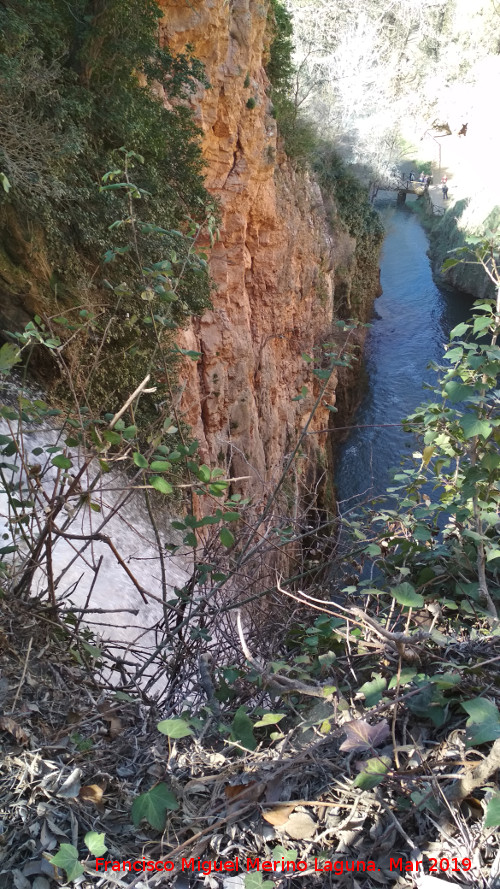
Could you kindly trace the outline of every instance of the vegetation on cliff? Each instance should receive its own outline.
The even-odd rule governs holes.
[[[35,349],[52,354],[71,396],[58,411],[26,389],[10,395],[1,407],[0,470],[5,525],[0,567],[3,589],[0,696],[6,700],[0,730],[8,748],[0,773],[7,826],[2,837],[6,885],[45,889],[48,881],[127,886],[154,884],[153,861],[169,872],[192,860],[184,874],[191,886],[213,870],[213,861],[239,858],[244,889],[273,889],[263,869],[301,889],[358,861],[356,881],[368,889],[374,872],[388,884],[425,862],[429,871],[468,874],[478,884],[497,857],[495,829],[500,823],[500,801],[493,779],[500,764],[498,660],[499,552],[497,539],[500,469],[498,399],[500,304],[484,300],[470,323],[458,326],[438,372],[437,393],[405,423],[422,435],[422,444],[396,477],[392,500],[344,517],[301,514],[298,479],[315,410],[326,400],[330,379],[351,364],[357,323],[338,318],[330,342],[302,355],[316,386],[312,408],[288,451],[280,481],[262,504],[251,503],[233,488],[238,481],[201,462],[182,422],[169,370],[176,349],[170,335],[192,277],[206,279],[205,258],[198,248],[200,225],[206,221],[213,236],[217,221],[212,208],[178,214],[177,229],[149,214],[156,197],[140,143],[112,154],[113,164],[95,174],[105,211],[107,284],[114,313],[132,307],[150,348],[144,365],[135,339],[127,379],[120,361],[102,371],[101,354],[108,345],[109,318],[88,317],[87,308],[33,320],[0,350],[0,370],[4,373]],[[360,186],[332,152],[316,160],[324,190],[333,195],[331,209],[363,247],[380,242],[381,230]],[[80,344],[88,384],[101,372],[110,385],[108,412],[93,411],[75,384],[75,366],[66,360],[65,338]],[[500,294],[498,236],[474,246],[473,255]],[[163,390],[156,412],[141,412],[152,368]],[[95,862],[102,858],[135,862],[111,880]],[[187,496],[188,510],[173,520],[165,508],[176,492]],[[10,201],[18,187],[12,166],[1,181]],[[142,84],[127,73],[125,90],[141,102]],[[271,862],[246,873],[247,856]],[[164,112],[148,94],[144,101],[154,115]],[[121,406],[115,404],[118,389],[126,390]]]
[[[117,2],[38,0],[26,3],[9,0],[0,10],[0,164],[3,186],[0,210],[4,319],[10,314],[5,306],[29,281],[34,294],[31,310],[73,321],[82,309],[102,318],[95,324],[107,337],[106,366],[101,369],[100,387],[109,395],[109,379],[115,378],[118,400],[133,382],[129,370],[130,362],[148,366],[147,336],[136,336],[131,316],[141,325],[147,315],[147,304],[121,293],[121,310],[110,325],[109,316],[116,306],[115,296],[106,295],[98,269],[104,251],[110,247],[109,226],[115,221],[120,203],[120,182],[113,183],[114,192],[106,196],[96,187],[104,173],[123,164],[118,150],[124,146],[144,158],[133,174],[145,197],[140,221],[146,226],[154,221],[155,228],[138,232],[144,263],[155,262],[165,250],[176,257],[173,270],[184,269],[171,313],[173,325],[208,306],[210,291],[208,272],[187,262],[192,250],[193,225],[199,228],[215,210],[205,188],[198,130],[184,99],[204,76],[202,66],[188,52],[174,57],[167,47],[160,49],[157,40],[159,10],[154,0],[128,0]],[[128,236],[123,227],[113,233],[113,243],[126,255]],[[131,258],[127,272],[141,275]],[[94,379],[93,395],[99,400],[98,379]]]

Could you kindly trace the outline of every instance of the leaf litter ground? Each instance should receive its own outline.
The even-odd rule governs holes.
[[[391,701],[368,709],[353,700],[347,712],[329,704],[332,727],[323,734],[317,729],[327,702],[319,701],[273,746],[249,751],[211,731],[210,724],[200,738],[167,739],[155,727],[165,714],[100,684],[90,669],[75,661],[78,640],[70,640],[50,610],[33,601],[27,603],[4,597],[0,625],[0,742],[3,748],[0,769],[0,889],[51,889],[67,885],[64,872],[49,862],[63,844],[74,846],[85,869],[73,885],[91,887],[172,885],[180,889],[206,886],[210,889],[262,889],[325,886],[371,889],[382,886],[413,885],[433,889],[450,884],[493,888],[500,885],[500,857],[498,831],[485,827],[481,802],[471,792],[460,806],[445,803],[443,791],[448,780],[485,760],[485,754],[466,748],[463,729],[440,731]],[[95,861],[82,841],[89,832],[105,835],[106,860],[165,859],[175,861],[175,873],[158,875],[94,873]],[[471,870],[421,877],[389,868],[390,859],[408,861],[414,856],[452,861],[470,858]],[[181,871],[181,859],[232,861],[239,856],[239,876]],[[246,873],[246,860],[286,860],[307,861],[306,872]],[[383,784],[355,786],[355,781],[375,746],[379,762],[389,762]],[[374,861],[377,871],[333,873],[313,870],[316,858],[321,868],[325,861]],[[147,807],[138,811],[137,800],[153,788]],[[398,752],[395,764],[390,742],[397,732]],[[441,791],[443,806],[435,801]]]

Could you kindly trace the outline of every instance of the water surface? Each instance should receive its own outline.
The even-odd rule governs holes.
[[[403,456],[415,448],[416,441],[402,430],[400,421],[421,403],[432,396],[422,385],[435,383],[436,375],[429,367],[429,362],[441,360],[451,328],[471,315],[472,299],[453,289],[438,287],[433,280],[427,251],[429,246],[427,236],[416,215],[408,208],[397,208],[394,193],[376,203],[386,230],[381,262],[382,295],[375,302],[375,317],[367,338],[365,352],[365,366],[367,373],[367,389],[353,422],[356,426],[340,450],[337,465],[336,481],[339,500],[350,501],[341,508],[348,508],[356,502],[350,498],[379,496],[391,482],[391,469],[398,469]]]

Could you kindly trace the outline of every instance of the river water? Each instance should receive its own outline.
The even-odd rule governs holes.
[[[375,302],[375,317],[367,337],[364,362],[367,376],[367,388],[353,422],[354,428],[340,449],[335,480],[342,511],[354,506],[356,502],[383,494],[404,455],[415,449],[416,441],[401,428],[400,421],[429,397],[422,385],[435,383],[436,375],[428,366],[431,361],[440,361],[451,329],[471,315],[471,298],[451,288],[438,287],[433,280],[427,251],[429,246],[427,236],[416,215],[407,207],[396,207],[394,193],[385,193],[376,204],[386,230],[381,261],[381,276],[382,294]]]

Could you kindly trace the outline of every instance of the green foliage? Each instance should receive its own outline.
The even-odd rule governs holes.
[[[463,703],[463,707],[469,715],[467,722],[466,738],[468,746],[476,745],[480,745],[490,741],[494,741],[500,737],[500,714],[498,708],[488,699],[479,697]]]
[[[90,831],[84,836],[84,841],[90,853],[95,857],[104,855],[108,848],[105,843],[105,836],[104,832],[98,833],[94,831]]]
[[[271,98],[273,105],[273,111],[288,157],[299,165],[307,165],[317,142],[316,128],[299,109],[296,77],[297,73],[292,58],[294,49],[292,37],[293,28],[291,15],[280,0],[271,0],[268,16],[268,25],[270,36],[269,58],[265,66],[271,85]]]
[[[500,794],[491,798],[488,803],[484,824],[485,828],[500,826]]]
[[[329,143],[323,142],[318,145],[315,155],[313,166],[323,191],[333,195],[337,212],[349,231],[350,235],[357,239],[357,254],[361,257],[368,247],[374,243],[379,246],[383,240],[384,231],[379,216],[371,206],[368,199],[368,191],[345,163],[336,149]]]
[[[165,236],[181,262],[190,250],[185,240],[188,216],[195,222],[203,219],[208,197],[203,184],[199,132],[183,99],[204,76],[202,67],[189,52],[174,57],[167,48],[159,48],[156,37],[160,12],[155,0],[114,0],[102,5],[89,0],[75,0],[70,6],[63,0],[13,0],[0,8],[0,171],[12,188],[3,200],[11,203],[19,217],[44,228],[51,266],[61,282],[60,292],[76,287],[76,280],[108,245],[108,228],[116,217],[119,195],[107,199],[94,188],[101,170],[116,166],[113,153],[125,144],[144,158],[137,185],[151,196],[143,210],[143,223],[153,221],[167,232],[178,231]],[[187,274],[182,296],[187,311],[197,312],[207,304],[209,291],[207,273],[200,276]],[[144,246],[146,261],[157,249],[155,232]],[[159,83],[168,101],[168,107],[157,97]]]
[[[154,830],[162,831],[165,827],[167,811],[177,810],[180,807],[174,795],[164,783],[159,783],[149,791],[140,795],[134,800],[131,813],[134,826],[137,828],[143,819],[147,821]]]
[[[271,0],[268,15],[268,23],[271,35],[269,54],[269,59],[266,65],[266,72],[274,90],[286,92],[291,89],[294,72],[294,67],[292,59],[294,49],[292,37],[293,33],[293,27],[291,15],[280,0]]]
[[[185,720],[178,718],[174,719],[167,719],[158,723],[157,727],[160,732],[171,739],[177,739],[194,734],[188,724]]]
[[[84,869],[77,858],[79,858],[78,851],[72,844],[62,843],[57,854],[50,859],[51,863],[55,866],[61,868],[66,872],[67,880],[71,882],[84,873]]]
[[[247,100],[246,105],[247,109],[252,110],[256,107],[256,102],[255,98],[251,97]]]

